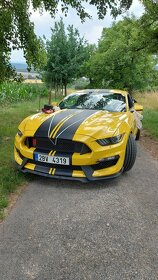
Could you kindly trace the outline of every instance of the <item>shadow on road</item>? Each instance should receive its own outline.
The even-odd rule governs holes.
[[[112,179],[102,180],[97,180],[99,181],[85,183],[78,181],[67,180],[61,179],[54,179],[42,177],[35,175],[32,176],[34,183],[35,183],[39,184],[41,188],[57,188],[64,189],[64,188],[68,189],[83,190],[88,190],[104,188],[117,187],[120,183],[122,176]]]

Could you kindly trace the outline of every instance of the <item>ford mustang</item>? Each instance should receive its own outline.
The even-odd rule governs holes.
[[[90,181],[116,177],[123,172],[127,172],[133,167],[136,157],[137,150],[136,147],[136,141],[139,137],[140,131],[140,122],[138,116],[142,110],[142,106],[135,102],[127,91],[101,89],[101,90],[91,89],[72,93],[63,99],[56,108],[52,106],[45,105],[42,112],[35,114],[24,119],[18,127],[18,131],[15,137],[14,156],[20,170],[53,178],[60,178],[86,181]],[[139,111],[138,115],[136,111]]]

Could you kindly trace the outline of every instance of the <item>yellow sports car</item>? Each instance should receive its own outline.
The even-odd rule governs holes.
[[[142,106],[135,102],[130,95],[126,91],[101,89],[101,90],[91,89],[77,92],[70,94],[61,101],[56,109],[52,106],[45,105],[42,111],[23,120],[19,126],[15,139],[14,156],[19,168],[24,172],[28,172],[54,178],[60,178],[86,181],[90,181],[115,177],[122,173],[130,170],[134,164],[136,157],[136,141],[139,137],[141,122],[139,118]]]

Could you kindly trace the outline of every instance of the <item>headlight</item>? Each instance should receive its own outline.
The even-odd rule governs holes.
[[[119,141],[120,143],[122,139],[124,134],[121,134],[113,137],[107,138],[96,140],[96,142],[102,146],[106,146],[119,143]]]
[[[22,132],[19,130],[18,130],[17,134],[20,138],[22,136]]]

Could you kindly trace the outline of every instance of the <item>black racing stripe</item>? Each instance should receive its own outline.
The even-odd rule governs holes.
[[[53,117],[50,117],[50,118],[43,122],[36,131],[34,135],[35,138],[40,137],[47,137],[48,135],[48,131],[51,121]]]
[[[76,112],[76,110],[72,109],[74,110],[70,110],[62,111],[61,112],[54,115],[42,123],[38,129],[36,131],[34,135],[35,139],[37,137],[48,137],[48,133],[49,129],[51,134],[51,132],[60,121],[66,117]],[[50,126],[51,123],[51,128]]]
[[[70,170],[66,170],[59,168],[58,167],[55,171],[54,176],[61,176],[72,177],[72,172],[74,171]]]
[[[63,139],[72,140],[77,130],[84,120],[85,120],[89,117],[99,111],[95,110],[81,110],[79,114],[72,116],[69,120],[65,122],[61,128],[59,130],[56,136],[56,138]]]
[[[44,166],[36,165],[34,171],[36,171],[44,173],[49,174],[50,168],[51,167],[48,167]]]

